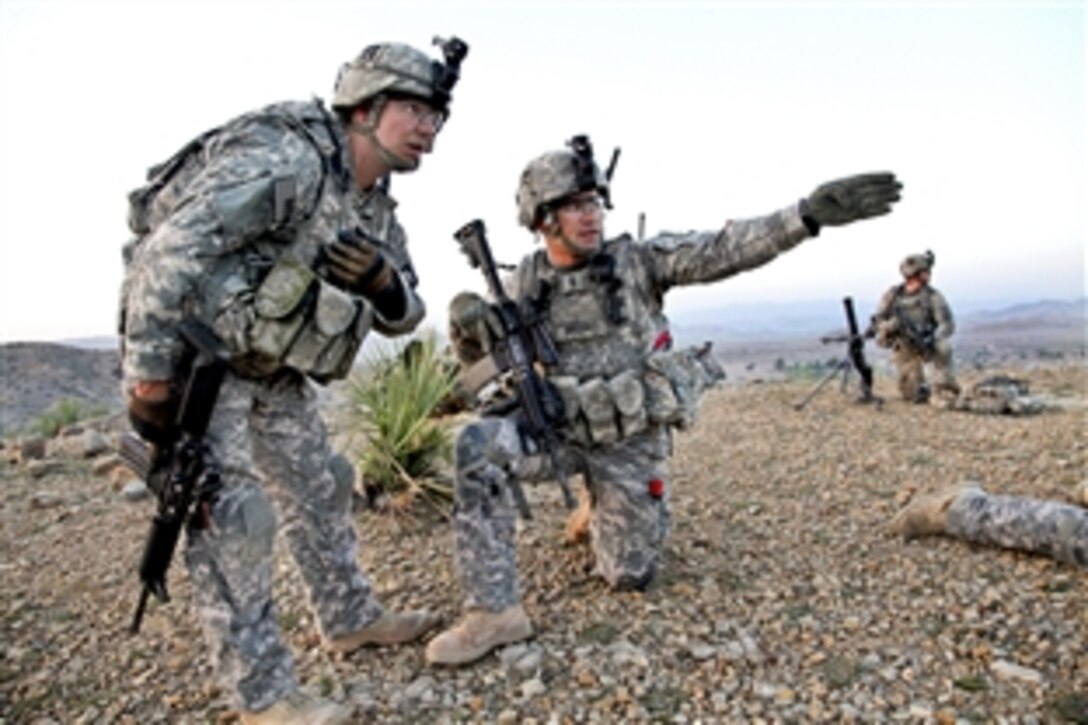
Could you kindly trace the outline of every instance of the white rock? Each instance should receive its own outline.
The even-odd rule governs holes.
[[[997,677],[1004,679],[1013,679],[1028,682],[1034,684],[1039,684],[1043,682],[1043,675],[1039,671],[1004,660],[995,660],[991,665],[991,669]]]

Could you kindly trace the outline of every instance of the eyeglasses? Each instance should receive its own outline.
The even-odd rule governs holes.
[[[601,197],[597,195],[583,197],[576,197],[565,200],[558,205],[558,209],[562,212],[573,214],[589,214],[601,212],[604,207],[603,201]]]
[[[397,100],[396,103],[410,115],[418,126],[428,125],[437,133],[441,130],[446,120],[446,112],[434,109],[422,102],[413,100]]]

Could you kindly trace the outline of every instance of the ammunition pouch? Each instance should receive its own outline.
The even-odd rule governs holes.
[[[345,377],[351,368],[358,350],[371,324],[372,311],[361,299],[341,290],[317,276],[309,266],[289,255],[283,255],[268,273],[254,293],[253,304],[254,315],[246,336],[249,354],[268,363],[271,369],[286,366],[304,373],[321,383]]]
[[[716,381],[717,376],[699,357],[693,348],[653,352],[645,360],[644,382],[647,400],[647,415],[652,423],[686,429],[695,422],[699,402],[705,390]]]
[[[642,372],[626,371],[610,378],[598,377],[583,381],[571,376],[557,376],[548,379],[563,399],[568,436],[580,443],[588,445],[612,444],[640,433],[653,426],[689,427],[695,421],[699,402],[706,389],[722,377],[723,373],[713,360],[707,358],[708,351],[689,348],[683,350],[654,352],[646,358]]]
[[[127,401],[127,407],[130,424],[142,439],[160,447],[168,447],[174,443],[179,433],[175,426],[181,400],[179,395],[173,393],[163,401],[149,401],[138,398],[130,394]]]
[[[559,376],[548,379],[563,400],[568,436],[585,445],[612,444],[648,429],[648,420],[645,408],[645,390],[638,374],[633,371],[626,371],[610,378],[599,377],[580,382],[572,376]]]

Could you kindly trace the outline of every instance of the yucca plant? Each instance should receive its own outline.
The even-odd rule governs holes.
[[[367,488],[410,502],[422,494],[429,499],[452,500],[452,484],[436,477],[440,462],[449,462],[451,451],[451,433],[445,422],[432,416],[436,408],[453,391],[455,371],[445,364],[438,354],[435,336],[431,334],[404,345],[378,349],[368,357],[363,371],[349,378],[352,402],[348,425],[366,441],[358,461],[359,469]]]

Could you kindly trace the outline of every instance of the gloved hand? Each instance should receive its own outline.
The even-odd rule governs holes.
[[[464,365],[470,365],[482,358],[491,351],[494,340],[502,336],[503,330],[501,321],[493,306],[478,294],[471,292],[461,292],[451,300],[448,311],[449,323],[449,336],[458,360]]]
[[[899,201],[902,185],[891,172],[879,172],[852,176],[824,183],[801,202],[801,214],[807,225],[817,233],[820,227],[843,225],[859,220],[889,213],[893,203]]]
[[[336,241],[325,247],[325,253],[328,260],[328,269],[334,283],[351,292],[371,298],[389,288],[394,282],[395,272],[379,249],[350,230],[344,230],[339,233]]]
[[[160,447],[166,447],[173,443],[177,435],[177,419],[180,400],[170,381],[138,381],[129,389],[126,399],[130,422],[133,428],[141,438]]]

